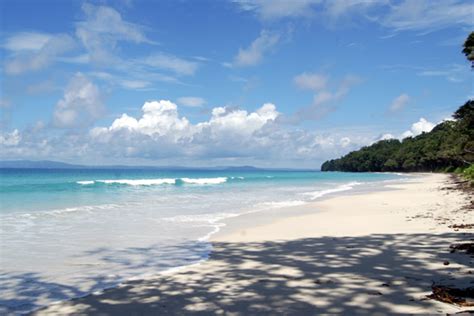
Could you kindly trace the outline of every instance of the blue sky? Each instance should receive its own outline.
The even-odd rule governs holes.
[[[130,0],[116,1],[16,1],[1,1],[1,82],[0,159],[50,159],[89,164],[194,165],[198,166],[251,164],[259,166],[300,167],[318,168],[323,160],[336,157],[382,138],[413,136],[430,129],[474,95],[472,72],[461,51],[462,42],[473,28],[474,6],[468,1],[378,1],[364,0],[342,1],[317,0],[153,1]]]

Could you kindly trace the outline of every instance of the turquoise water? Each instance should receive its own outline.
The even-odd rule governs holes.
[[[282,207],[303,204],[329,194],[370,186],[377,186],[382,181],[401,179],[397,174],[377,174],[327,173],[303,171],[262,171],[170,170],[91,169],[71,170],[0,169],[0,294],[0,311],[14,311],[20,313],[51,302],[79,296],[117,284],[131,278],[142,278],[164,270],[194,263],[207,258],[212,246],[206,240],[223,226],[222,220],[240,214],[261,211],[269,212]]]

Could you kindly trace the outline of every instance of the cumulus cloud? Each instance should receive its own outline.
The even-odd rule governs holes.
[[[351,139],[348,137],[344,137],[339,140],[339,143],[342,148],[346,148],[347,147],[351,144]]]
[[[200,97],[195,97],[190,96],[186,97],[181,97],[177,99],[177,103],[184,106],[193,107],[199,107],[205,104],[206,104],[206,100]]]
[[[402,134],[402,138],[411,137],[413,137],[421,134],[424,132],[430,132],[435,126],[435,124],[428,121],[424,118],[420,118],[419,121],[412,124],[411,129],[406,131]]]
[[[89,143],[96,153],[106,152],[107,157],[130,157],[161,160],[165,159],[198,161],[202,159],[208,163],[216,162],[249,163],[266,164],[285,161],[311,161],[314,165],[327,158],[340,155],[367,143],[370,139],[353,135],[328,135],[296,129],[289,130],[277,120],[280,115],[273,103],[267,103],[253,111],[227,107],[214,107],[209,120],[193,123],[179,114],[177,105],[169,100],[147,101],[143,106],[141,117],[135,117],[125,114],[114,120],[110,126],[93,128],[89,134]]]
[[[260,63],[263,58],[264,54],[270,50],[278,43],[280,39],[280,34],[272,33],[266,30],[262,30],[259,36],[252,42],[250,46],[244,49],[240,48],[238,54],[235,56],[233,65],[241,67],[252,66]]]
[[[313,90],[316,91],[321,90],[326,88],[326,85],[328,80],[327,76],[321,74],[313,73],[307,73],[305,72],[295,76],[293,80],[295,85],[301,89]]]
[[[377,141],[384,140],[388,140],[397,138],[392,134],[390,133],[384,133],[386,134],[382,134],[379,138],[378,136]]]
[[[20,33],[7,38],[4,47],[12,53],[7,58],[5,64],[5,73],[12,75],[18,75],[26,72],[39,70],[48,66],[57,58],[63,54],[71,50],[75,47],[75,42],[69,35],[63,34],[26,33]]]
[[[154,101],[146,102],[142,108],[143,115],[141,118],[137,119],[124,113],[121,117],[115,120],[109,128],[94,128],[91,132],[94,137],[103,136],[107,137],[106,133],[113,133],[116,131],[127,131],[150,136],[162,136],[166,135],[171,136],[176,140],[180,139],[185,136],[190,135],[191,131],[189,122],[185,117],[181,118],[178,115],[176,104],[166,100],[159,101]]]
[[[260,129],[269,121],[274,121],[278,115],[274,105],[269,103],[264,105],[255,112],[249,113],[245,110],[231,109],[224,107],[217,107],[212,110],[212,116],[209,121],[201,122],[194,125],[189,122],[187,118],[179,116],[177,105],[171,101],[165,100],[151,101],[145,103],[142,108],[143,116],[137,119],[124,113],[121,117],[117,119],[108,127],[101,127],[95,128],[91,131],[91,135],[96,138],[107,139],[114,133],[123,131],[150,136],[154,138],[167,137],[167,140],[177,144],[182,143],[192,144],[193,140],[207,138],[212,138],[214,139],[232,135],[237,136],[250,135]]]
[[[223,107],[217,107],[212,110],[212,114],[209,120],[193,124],[186,118],[179,115],[177,105],[168,100],[146,102],[142,108],[142,117],[135,118],[125,114],[118,118],[108,127],[97,127],[91,130],[90,135],[93,142],[107,144],[107,148],[118,155],[150,157],[167,157],[176,156],[212,159],[212,158],[253,157],[266,153],[274,142],[270,140],[268,127],[273,123],[279,115],[274,105],[270,103],[265,104],[253,112],[235,108]]]
[[[115,161],[120,164],[125,161],[147,163],[156,163],[189,164],[195,165],[250,164],[265,166],[284,166],[293,165],[317,167],[323,160],[344,154],[370,142],[371,138],[352,132],[349,136],[345,131],[327,132],[307,131],[282,124],[277,120],[281,115],[274,104],[267,103],[251,112],[234,107],[215,107],[208,119],[193,123],[179,113],[177,105],[171,101],[162,100],[144,102],[141,116],[135,117],[125,113],[118,117],[108,126],[91,128],[87,134],[82,130],[73,129],[61,134],[58,130],[53,132],[42,125],[19,132],[13,132],[2,135],[0,146],[0,158],[22,158],[71,160],[79,156],[94,160],[98,163]],[[65,97],[63,102],[72,99]]]
[[[65,90],[63,98],[56,104],[53,116],[53,122],[54,126],[62,128],[68,128],[89,126],[104,113],[105,109],[100,91],[97,86],[92,83],[86,76],[78,72],[70,81]]]
[[[21,140],[21,136],[19,131],[18,129],[14,129],[12,132],[8,133],[0,133],[0,145],[9,146],[15,146],[19,144]]]
[[[389,110],[392,112],[397,112],[405,108],[405,107],[408,103],[410,101],[410,97],[406,94],[404,93],[395,98],[390,105]]]

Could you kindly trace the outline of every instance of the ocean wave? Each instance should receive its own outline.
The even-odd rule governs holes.
[[[58,209],[47,210],[31,212],[32,213],[21,213],[17,215],[20,217],[30,219],[36,219],[41,217],[50,216],[56,216],[65,214],[69,213],[80,212],[89,212],[99,210],[108,210],[116,208],[121,205],[115,204],[102,204],[100,205],[88,205],[73,207],[69,207]],[[10,215],[12,217],[16,215]]]
[[[75,183],[82,185],[90,185],[95,183],[96,182],[91,180],[89,181],[78,181]]]
[[[346,191],[351,190],[355,187],[353,186],[361,185],[362,183],[354,181],[355,182],[350,182],[339,186],[335,188],[310,192],[304,193],[304,195],[310,196],[310,199],[313,200],[317,199],[328,194]]]
[[[181,178],[180,180],[184,182],[184,183],[193,184],[219,184],[224,183],[227,181],[227,177],[217,177],[215,178],[195,178],[197,179],[191,178]]]
[[[227,182],[228,177],[218,177],[214,178],[169,178],[147,179],[117,179],[95,180],[86,180],[76,181],[76,183],[82,185],[105,184],[113,185],[114,184],[122,185],[139,186],[166,185],[174,185],[182,183],[187,184],[197,184],[201,185],[208,184],[221,184]]]
[[[159,179],[133,179],[101,180],[96,180],[94,181],[98,183],[111,184],[118,184],[136,186],[146,186],[157,185],[170,184],[174,184],[176,183],[176,179],[172,178],[163,178]]]

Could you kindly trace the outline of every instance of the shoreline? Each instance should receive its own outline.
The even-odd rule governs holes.
[[[412,286],[409,280],[397,278],[393,285],[383,286],[374,283],[361,266],[353,267],[354,272],[348,267],[337,275],[330,273],[319,275],[318,271],[324,271],[333,265],[345,267],[362,255],[368,256],[387,242],[405,245],[407,235],[431,249],[427,255],[444,256],[436,251],[433,244],[420,241],[421,235],[429,233],[432,242],[451,241],[464,232],[455,233],[445,225],[436,223],[436,218],[419,217],[420,213],[412,210],[394,210],[391,202],[384,206],[383,201],[390,196],[408,195],[425,201],[421,204],[425,209],[444,201],[451,212],[462,205],[465,198],[461,192],[455,191],[441,196],[437,194],[440,188],[447,181],[447,175],[437,174],[415,174],[420,176],[403,183],[387,184],[388,191],[363,192],[343,192],[304,205],[241,215],[225,220],[226,226],[210,238],[214,248],[209,260],[161,274],[153,278],[127,282],[116,288],[53,305],[36,311],[38,315],[100,312],[113,314],[134,311],[169,313],[188,312],[215,313],[221,311],[264,313],[272,311],[291,312],[320,311],[332,313],[365,311],[354,305],[327,304],[324,310],[324,299],[331,301],[331,295],[325,293],[342,289],[348,291],[355,286],[360,288],[360,284],[354,280],[366,278],[364,285],[370,285],[372,294],[357,295],[357,299],[364,301],[363,297],[379,300],[386,304],[374,306],[366,306],[366,310],[384,312],[454,312],[462,310],[453,306],[431,300],[426,302],[419,297],[426,294],[419,289],[410,294],[413,301],[398,302],[404,298],[399,292],[386,302],[383,298],[387,289],[393,290],[397,286]],[[281,252],[297,257],[314,247],[315,243],[322,246],[315,247],[319,255],[307,261],[294,259],[305,267],[296,266],[281,256]],[[465,273],[467,263],[461,262],[446,267],[433,261],[437,269],[448,270],[446,275],[437,271],[436,276],[441,278],[454,273]],[[265,301],[273,305],[272,297],[279,297],[288,304],[265,311]],[[266,299],[253,302],[247,298],[242,288],[258,296],[267,293]],[[210,289],[217,286],[223,294],[218,299],[226,301],[227,309],[217,305],[216,292]],[[321,289],[314,289],[322,299],[317,300],[307,291],[316,285]],[[275,291],[270,287],[261,287],[266,283],[282,286],[281,291]],[[355,207],[368,202],[372,212]],[[329,262],[321,266],[313,266],[317,260]],[[353,244],[342,251],[338,248],[341,244]],[[383,214],[372,213],[377,207],[384,210]],[[267,274],[268,269],[278,269],[279,273]],[[436,201],[427,202],[426,197],[439,197]],[[367,244],[377,240],[371,249],[365,249]],[[291,301],[285,294],[291,289],[299,289],[291,292]],[[369,216],[370,221],[362,222],[359,217]],[[350,207],[355,208],[353,215],[346,210]],[[344,273],[348,281],[340,281]],[[201,288],[205,283],[209,288],[205,291]],[[243,260],[242,255],[255,258]],[[243,279],[237,275],[248,273]],[[374,201],[383,203],[374,207]],[[417,258],[418,263],[422,263],[423,258]],[[171,284],[168,289],[162,287],[167,284]],[[413,268],[406,269],[413,274]],[[113,302],[118,295],[121,299]],[[427,209],[432,213],[437,210]],[[272,250],[279,250],[275,255]],[[447,210],[441,209],[440,214]],[[175,300],[174,306],[169,305]]]

